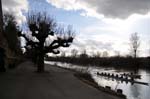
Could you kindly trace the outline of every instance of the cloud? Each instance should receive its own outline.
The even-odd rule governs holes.
[[[72,45],[68,48],[60,48],[60,51],[62,52],[66,52],[66,55],[71,55],[72,50],[74,50],[74,49],[78,51],[78,55],[81,54],[85,49],[88,55],[93,55],[94,53],[96,54],[97,52],[101,52],[100,53],[105,51],[109,52],[110,56],[114,50],[112,46],[113,44],[112,42],[108,42],[96,41],[92,39],[87,39],[81,38],[83,39],[79,38],[75,38],[75,39]],[[61,55],[61,53],[59,54]]]
[[[96,42],[98,42],[99,46],[103,47],[99,47],[99,50],[103,49],[104,48],[103,44],[110,43],[111,43],[110,48],[109,46],[110,50],[116,50],[119,51],[121,55],[127,55],[129,52],[129,38],[131,34],[132,33],[137,32],[139,35],[142,43],[141,44],[140,50],[146,50],[148,43],[145,43],[149,40],[150,34],[149,36],[150,13],[146,15],[140,15],[136,14],[132,15],[127,19],[123,20],[119,19],[113,19],[95,20],[97,21],[89,25],[85,26],[83,27],[85,28],[81,28],[80,32],[80,36],[77,37],[82,39],[84,39],[82,38],[89,39],[89,38]],[[144,56],[149,55],[146,51],[144,51],[140,53],[141,56],[146,55]],[[86,41],[88,42],[87,44],[91,43],[91,41]],[[99,42],[102,42],[102,44],[101,46],[101,43]],[[112,46],[112,49],[111,48]]]
[[[67,51],[68,53],[68,50],[76,49],[77,50],[81,53],[83,50],[86,50],[87,52],[88,53],[102,51],[109,51],[113,50],[113,46],[112,48],[113,43],[108,41],[109,42],[98,41],[91,38],[91,39],[82,38],[80,37],[76,37],[73,43],[69,49],[68,48]]]
[[[27,12],[28,10],[28,1],[26,0],[2,0],[2,5],[4,14],[5,13],[9,13],[13,14],[16,18],[17,23],[21,24],[21,23],[26,21],[26,18],[23,14],[23,12]]]
[[[150,0],[47,0],[47,2],[58,8],[62,8],[66,10],[81,10],[81,15],[86,16],[91,16],[99,18],[102,18],[103,16],[111,18],[119,18],[123,19],[128,17],[133,14],[137,13],[138,14],[148,14],[146,13],[150,12]]]

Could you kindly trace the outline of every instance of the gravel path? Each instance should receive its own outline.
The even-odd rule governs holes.
[[[36,68],[31,62],[24,62],[16,69],[8,71],[5,73],[0,73],[0,99],[120,99],[117,97],[109,95],[106,93],[99,91],[96,89],[84,83],[75,77],[73,76],[73,72],[67,70],[61,69],[57,67],[48,65],[45,65],[46,70],[50,72],[48,73],[44,73],[40,74],[33,72],[37,69]]]

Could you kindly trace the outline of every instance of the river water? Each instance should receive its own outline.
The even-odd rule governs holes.
[[[127,96],[127,99],[150,99],[150,71],[148,70],[140,69],[135,73],[141,75],[141,79],[136,79],[136,81],[145,82],[149,84],[149,85],[136,84],[136,83],[133,84],[129,82],[122,82],[117,80],[106,78],[108,77],[104,77],[97,75],[97,72],[101,73],[102,72],[112,73],[117,74],[130,73],[134,71],[122,69],[106,68],[102,67],[90,66],[85,67],[85,66],[76,65],[65,63],[57,62],[53,62],[45,61],[46,64],[56,65],[63,68],[66,68],[82,72],[86,72],[90,73],[95,81],[96,82],[97,82],[99,86],[104,86],[102,87],[109,86],[110,86],[112,90],[122,89],[123,90],[123,94]]]

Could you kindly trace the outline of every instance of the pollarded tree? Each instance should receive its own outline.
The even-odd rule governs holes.
[[[130,41],[131,53],[135,59],[137,56],[137,52],[139,48],[140,44],[140,36],[139,38],[138,33],[133,33],[132,35],[131,33]]]
[[[27,35],[27,33],[25,34],[24,32],[24,34],[20,32],[19,34],[18,32],[18,36],[23,37],[26,41],[26,47],[25,45],[26,50],[30,50],[30,49],[34,50],[34,53],[36,53],[37,59],[37,71],[39,72],[43,72],[44,70],[44,58],[45,54],[50,53],[59,54],[60,52],[58,48],[61,47],[69,47],[72,42],[73,42],[74,36],[74,32],[70,26],[67,27],[69,28],[63,28],[65,27],[58,26],[54,19],[50,17],[44,13],[31,13],[33,14],[29,14],[27,20],[28,27],[31,33]]]

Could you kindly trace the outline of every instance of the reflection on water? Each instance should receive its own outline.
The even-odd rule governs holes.
[[[136,84],[132,84],[129,82],[124,82],[123,80],[123,82],[110,78],[104,77],[97,75],[97,72],[107,72],[116,74],[120,73],[118,74],[128,73],[132,71],[126,70],[117,70],[113,68],[107,68],[107,69],[105,68],[92,66],[91,68],[91,66],[85,67],[82,66],[69,64],[65,63],[57,62],[58,63],[54,62],[50,62],[46,61],[44,62],[52,65],[56,65],[65,68],[71,69],[82,72],[87,72],[91,74],[93,78],[99,85],[104,87],[107,86],[111,86],[111,90],[112,89],[116,91],[118,89],[122,89],[123,91],[123,95],[124,93],[127,97],[127,99],[149,99],[150,97],[150,84],[147,86],[148,85]],[[150,71],[146,70],[138,70],[137,74],[142,75],[141,79],[137,79],[137,81],[145,82],[150,83],[150,75]]]

